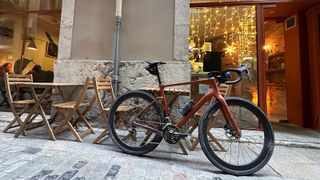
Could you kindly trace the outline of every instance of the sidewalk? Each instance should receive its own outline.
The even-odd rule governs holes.
[[[41,129],[30,132],[28,136],[17,138],[13,138],[13,133],[0,133],[0,180],[13,179],[79,179],[145,179],[215,179],[217,180],[224,179],[314,179],[320,176],[320,133],[311,130],[299,128],[294,126],[277,124],[275,128],[276,145],[274,153],[268,165],[257,173],[251,176],[239,177],[223,174],[209,162],[199,147],[194,151],[188,151],[189,155],[182,155],[181,150],[175,145],[169,145],[163,142],[155,151],[143,157],[138,157],[125,154],[115,147],[109,138],[100,145],[90,144],[101,130],[97,129],[96,134],[84,138],[85,143],[79,143],[73,140],[72,135],[66,136],[63,134],[57,137],[57,141],[48,140],[48,135],[46,129]],[[0,112],[0,131],[5,126],[12,117],[11,113]]]

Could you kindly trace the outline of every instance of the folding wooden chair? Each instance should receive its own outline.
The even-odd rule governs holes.
[[[64,127],[67,127],[79,142],[83,142],[82,138],[94,132],[91,126],[87,120],[84,115],[92,105],[92,100],[90,101],[86,100],[86,95],[88,87],[89,89],[91,79],[88,76],[80,92],[80,94],[79,98],[75,101],[71,101],[55,104],[54,103],[53,108],[57,110],[58,116],[60,115],[63,119],[63,120],[59,126],[54,129],[54,134],[58,133],[62,131]],[[82,121],[87,128],[86,130],[78,133],[74,127],[77,124]],[[73,118],[77,116],[79,117],[75,119]]]
[[[17,127],[21,127],[23,123],[23,121],[20,117],[25,113],[29,112],[31,109],[35,104],[36,103],[34,99],[28,100],[19,100],[19,88],[15,86],[15,90],[13,91],[10,84],[16,82],[33,82],[33,80],[32,75],[25,75],[11,74],[5,73],[5,74],[4,78],[6,91],[7,101],[14,116],[14,119],[2,130],[5,134],[9,129]],[[30,118],[33,119],[39,114],[35,114]],[[23,132],[23,135],[25,135],[25,132]]]
[[[200,111],[196,112],[193,118],[194,118],[195,122],[190,128],[188,132],[189,133],[191,137],[190,138],[191,145],[190,150],[192,151],[195,149],[199,142],[199,137],[193,137],[191,136],[195,129],[198,127],[200,118],[201,118],[203,111],[206,108],[202,108]],[[222,84],[219,86],[219,90],[222,96],[225,97],[229,96],[230,94],[232,85]],[[223,149],[223,148],[220,144],[209,131],[208,134],[212,141],[213,141],[221,148],[219,149]],[[216,112],[216,113],[212,115],[213,117],[217,116],[219,111]],[[209,104],[215,100],[214,97],[210,102]]]
[[[113,91],[111,78],[98,78],[94,77],[93,80],[95,91],[98,103],[102,116],[104,119],[106,123],[106,127],[103,131],[93,142],[95,144],[96,144],[100,143],[102,139],[106,138],[108,134],[109,134],[107,125],[108,119],[109,108],[105,107],[105,106],[102,101],[107,94],[110,94],[111,98],[111,99],[110,103],[114,101],[116,97]],[[117,113],[121,113],[126,112],[131,110],[132,109],[128,106],[121,106],[117,109]],[[100,95],[103,94],[103,97]]]

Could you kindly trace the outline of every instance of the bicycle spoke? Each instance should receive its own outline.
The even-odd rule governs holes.
[[[261,151],[264,139],[263,141],[263,129],[259,129],[259,131],[254,131],[255,124],[259,121],[253,116],[252,118],[251,112],[245,108],[241,107],[240,108],[234,107],[230,107],[232,113],[237,121],[236,122],[241,130],[241,138],[235,142],[235,138],[233,137],[232,130],[227,131],[223,128],[227,122],[221,112],[216,113],[216,121],[208,121],[207,130],[207,137],[209,142],[212,142],[212,147],[217,156],[224,161],[237,166],[249,164],[253,162]]]
[[[154,141],[153,140],[157,135],[151,131],[147,127],[155,129],[160,129],[158,128],[164,125],[164,124],[161,120],[159,113],[156,109],[156,104],[150,103],[153,101],[148,99],[148,97],[142,97],[140,93],[136,96],[134,95],[130,98],[125,99],[118,107],[114,115],[114,125],[115,135],[118,136],[122,143],[130,147],[135,148],[146,146]]]
[[[241,146],[244,151],[248,156],[251,160],[252,162],[253,159],[247,151],[245,147],[242,145]]]

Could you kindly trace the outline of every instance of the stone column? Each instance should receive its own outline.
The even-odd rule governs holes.
[[[190,7],[189,0],[175,0],[175,4],[174,31],[174,60],[183,61],[187,61],[188,59],[188,45],[189,27],[190,19],[189,21],[190,11],[189,13]]]
[[[61,19],[60,31],[59,44],[58,61],[64,60],[71,59],[71,53],[72,39],[73,25],[75,10],[75,0],[63,0],[62,6]]]

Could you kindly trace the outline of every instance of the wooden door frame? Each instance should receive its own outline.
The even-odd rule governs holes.
[[[309,100],[310,106],[308,106],[310,114],[310,123],[309,120],[304,120],[304,124],[311,126],[314,130],[320,131],[320,114],[319,116],[320,97],[319,93],[320,87],[320,73],[319,69],[320,65],[319,60],[320,56],[320,52],[318,51],[320,47],[320,20],[320,5],[312,7],[308,10],[306,14],[307,18],[308,36],[309,62],[309,71],[310,87],[309,91],[310,95]]]

